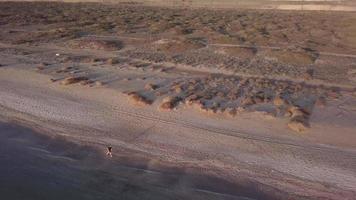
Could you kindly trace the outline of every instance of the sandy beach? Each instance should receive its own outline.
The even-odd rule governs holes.
[[[181,169],[176,169],[170,165],[152,167],[146,166],[150,161],[142,159],[134,159],[126,155],[119,155],[117,161],[105,159],[96,149],[71,143],[62,137],[49,137],[17,124],[1,122],[1,146],[0,150],[1,160],[1,193],[3,198],[10,199],[109,199],[192,199],[253,199],[266,196],[258,191],[252,183],[251,186],[233,184],[217,178],[187,172]]]
[[[356,199],[356,181],[356,57],[355,12],[303,12],[240,10],[234,12],[203,9],[154,8],[137,5],[115,5],[63,3],[26,3],[0,2],[0,180],[0,192],[8,199],[245,199]],[[105,155],[107,146],[113,146],[113,159]],[[14,14],[19,7],[25,8],[20,12]],[[287,23],[280,19],[291,19]]]

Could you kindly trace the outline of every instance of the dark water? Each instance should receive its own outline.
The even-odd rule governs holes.
[[[246,186],[232,184],[216,178],[177,172],[166,172],[154,170],[128,164],[118,163],[104,157],[93,149],[71,143],[60,138],[52,138],[36,133],[31,129],[8,123],[0,123],[0,191],[1,199],[8,200],[45,200],[49,199],[53,200],[60,199],[72,200],[87,199],[152,199],[156,200],[165,199],[259,199],[274,199],[257,189],[257,185],[250,183]]]

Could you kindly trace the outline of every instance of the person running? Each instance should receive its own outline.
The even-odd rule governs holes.
[[[111,158],[112,156],[112,147],[110,146],[107,147],[107,151],[106,155],[110,156]]]

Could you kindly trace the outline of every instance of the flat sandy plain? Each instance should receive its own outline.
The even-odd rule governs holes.
[[[134,4],[107,5],[92,3],[0,2],[0,110],[1,154],[0,191],[9,199],[60,199],[67,198],[106,199],[344,199],[356,199],[356,12],[314,12],[304,11],[183,9],[145,6]],[[111,145],[114,150],[114,158],[105,158],[105,147]]]

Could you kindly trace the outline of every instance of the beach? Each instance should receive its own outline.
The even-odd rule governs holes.
[[[0,9],[0,137],[0,193],[9,199],[249,199],[356,199],[356,126],[355,37],[353,30],[354,13],[326,13],[245,10],[231,11],[212,11],[208,9],[186,9],[132,5],[107,5],[91,3],[26,3],[0,2]],[[110,145],[113,149],[113,157],[108,157],[105,152]],[[18,7],[25,8],[16,14]],[[282,18],[292,19],[287,23]]]

